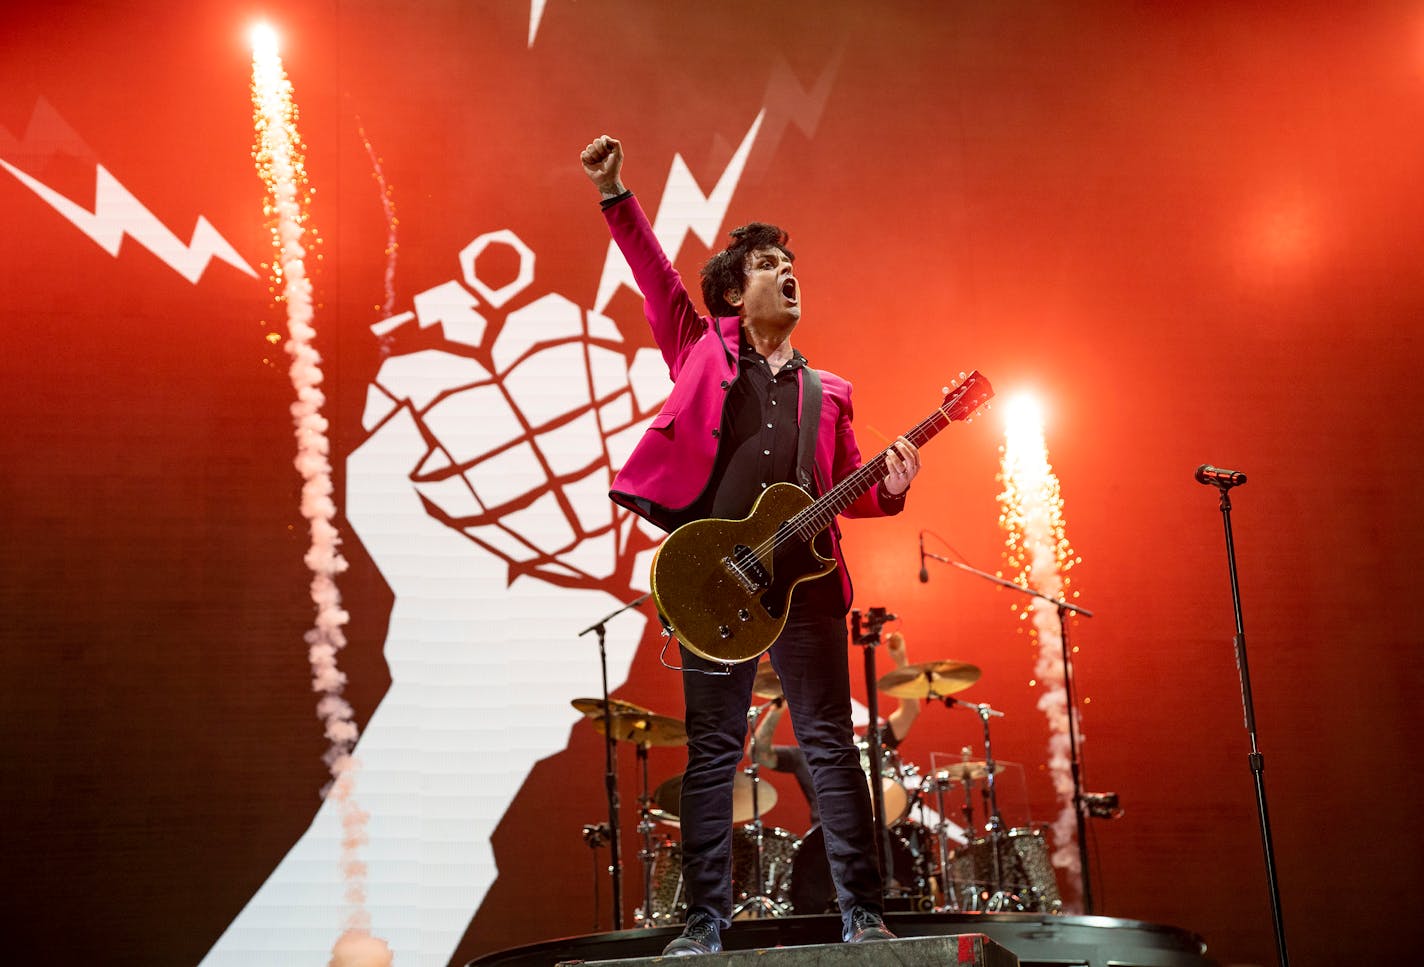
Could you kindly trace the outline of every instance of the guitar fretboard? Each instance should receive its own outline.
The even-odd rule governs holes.
[[[862,465],[801,511],[789,519],[786,526],[779,529],[766,550],[773,550],[780,542],[794,538],[803,541],[810,540],[871,487],[887,475],[887,459],[891,448],[887,448]],[[904,435],[917,447],[921,447],[953,421],[952,415],[959,409],[962,417],[971,414],[992,392],[977,371],[953,393],[946,397],[944,403]],[[983,383],[984,397],[966,409],[965,395]]]
[[[823,495],[788,521],[786,530],[805,542],[811,539],[868,490],[887,475],[888,447],[871,460],[864,463]],[[942,410],[937,410],[903,435],[917,447],[923,446],[951,422]]]

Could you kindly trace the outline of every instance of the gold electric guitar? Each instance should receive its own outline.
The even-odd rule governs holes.
[[[762,492],[748,517],[741,520],[709,519],[690,522],[676,529],[658,549],[652,565],[651,592],[665,624],[690,652],[710,661],[731,664],[755,659],[772,646],[784,627],[791,595],[798,583],[826,575],[836,568],[835,559],[822,556],[811,542],[829,527],[834,518],[887,475],[886,450],[862,465],[816,500],[792,483],[776,483]],[[951,422],[967,419],[994,394],[989,382],[975,370],[949,391],[940,406],[904,436],[920,448]]]

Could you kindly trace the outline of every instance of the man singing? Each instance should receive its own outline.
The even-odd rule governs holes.
[[[729,247],[714,255],[701,270],[703,300],[711,318],[699,314],[638,203],[622,183],[623,150],[618,140],[602,135],[582,151],[583,170],[601,194],[605,219],[645,298],[645,312],[674,384],[663,408],[613,481],[611,498],[667,530],[702,518],[743,519],[767,485],[790,481],[817,495],[862,465],[852,426],[851,383],[832,373],[811,368],[789,340],[801,316],[801,293],[785,231],[757,222],[732,231]],[[882,920],[882,878],[875,846],[869,794],[852,733],[846,622],[852,591],[834,524],[816,538],[839,564],[837,576],[802,582],[793,592],[784,629],[768,653],[791,706],[796,737],[810,768],[846,942],[894,939]],[[734,663],[729,673],[683,648],[681,654],[689,746],[680,810],[688,914],[684,932],[665,947],[665,956],[717,952],[731,915],[732,782],[742,754],[756,662]],[[846,517],[898,514],[920,465],[917,448],[901,436],[887,453],[885,478],[846,509]]]

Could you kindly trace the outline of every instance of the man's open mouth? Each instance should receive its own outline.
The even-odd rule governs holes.
[[[783,296],[792,301],[795,301],[796,295],[796,281],[794,277],[788,276],[782,284],[781,289]]]

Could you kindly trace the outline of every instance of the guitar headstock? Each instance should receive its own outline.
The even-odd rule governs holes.
[[[959,378],[944,389],[945,396],[940,409],[949,421],[963,420],[970,421],[980,407],[985,405],[995,394],[988,380],[976,370],[966,376],[962,371]]]

